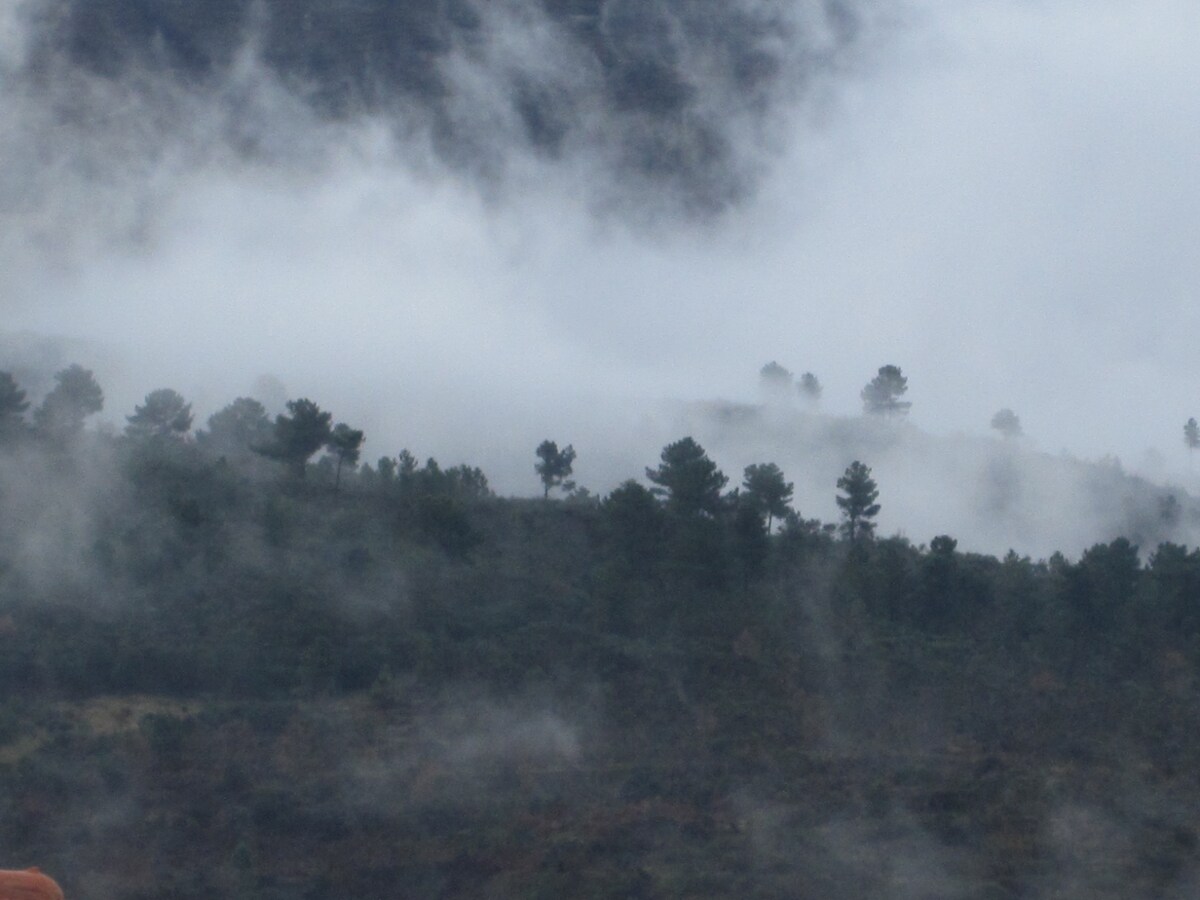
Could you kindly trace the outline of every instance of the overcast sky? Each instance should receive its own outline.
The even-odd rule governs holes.
[[[109,412],[117,419],[152,388],[173,386],[195,401],[201,420],[268,373],[368,431],[370,458],[410,446],[419,454],[483,465],[503,490],[535,490],[501,459],[548,436],[576,443],[582,465],[614,429],[633,429],[658,398],[757,400],[757,370],[769,359],[822,378],[827,413],[857,415],[860,389],[882,363],[899,364],[909,378],[913,422],[930,432],[984,434],[995,410],[1011,406],[1038,447],[1096,458],[1111,454],[1160,474],[1183,469],[1182,423],[1199,412],[1200,260],[1200,4],[1186,0],[1060,0],[911,2],[875,17],[856,52],[794,96],[753,140],[756,181],[745,199],[715,214],[696,216],[596,203],[597,169],[581,156],[552,165],[516,155],[499,191],[396,146],[387,130],[368,117],[340,127],[316,124],[250,62],[240,75],[253,90],[252,112],[288,146],[309,141],[322,148],[320,165],[296,166],[166,150],[138,166],[95,170],[96,145],[117,158],[146,134],[108,135],[78,154],[56,146],[33,100],[6,97],[0,149],[9,162],[0,246],[5,330],[88,339],[107,349]],[[11,71],[24,46],[11,22],[0,44]]]

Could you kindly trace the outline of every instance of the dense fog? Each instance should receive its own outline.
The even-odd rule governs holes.
[[[368,431],[368,458],[404,447],[482,465],[504,491],[531,490],[525,456],[547,434],[576,442],[583,481],[602,493],[669,437],[657,422],[660,400],[757,400],[757,368],[772,358],[824,381],[823,412],[856,415],[859,390],[881,364],[900,364],[911,380],[912,422],[931,433],[983,436],[996,409],[1015,408],[1034,448],[1120,462],[1128,469],[1185,488],[1190,477],[1179,431],[1190,410],[1196,196],[1186,168],[1196,146],[1194,8],[1181,2],[982,4],[764,2],[723,4],[720,13],[685,3],[313,4],[227,2],[211,5],[29,1],[6,7],[2,29],[4,171],[0,180],[7,347],[22,333],[89,344],[84,354],[109,390],[108,416],[117,424],[150,389],[170,384],[210,413],[270,374],[293,396],[313,395]]]

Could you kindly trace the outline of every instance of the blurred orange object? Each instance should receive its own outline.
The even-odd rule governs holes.
[[[0,870],[0,900],[64,900],[63,892],[55,881],[42,873],[37,867],[24,870]]]

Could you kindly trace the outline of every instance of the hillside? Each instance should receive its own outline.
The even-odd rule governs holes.
[[[688,513],[678,489],[658,500],[642,488],[548,500],[497,498],[477,470],[410,463],[346,473],[335,490],[328,464],[309,465],[301,478],[266,459],[214,453],[212,442],[81,433],[66,443],[34,435],[9,444],[0,463],[0,683],[3,687],[0,835],[13,864],[41,864],[73,895],[97,898],[284,897],[1073,897],[1188,896],[1198,860],[1200,742],[1196,739],[1200,553],[1174,544],[1141,550],[1121,538],[1089,548],[1078,561],[960,553],[948,536],[924,548],[897,536],[849,541],[822,523],[792,515],[772,534],[752,506],[723,504],[715,514]]]

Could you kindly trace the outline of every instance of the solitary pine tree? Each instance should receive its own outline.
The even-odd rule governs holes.
[[[894,365],[886,365],[879,368],[877,375],[863,389],[860,395],[864,405],[864,411],[871,414],[892,416],[906,414],[912,403],[899,399],[907,390],[907,379],[902,373],[900,368]]]
[[[660,465],[655,469],[646,468],[646,477],[656,485],[655,493],[666,498],[667,508],[683,516],[704,515],[716,516],[721,506],[721,492],[728,480],[699,444],[689,436],[664,447],[660,457]]]
[[[1193,417],[1188,419],[1184,426],[1184,437],[1185,445],[1189,451],[1193,451],[1200,447],[1200,426],[1195,418]]]
[[[544,498],[548,498],[550,488],[559,487],[572,473],[574,460],[576,455],[572,445],[567,445],[560,451],[555,441],[545,440],[536,448],[536,454],[539,460],[535,465],[535,470],[539,476],[544,486]]]
[[[775,463],[749,465],[744,471],[743,498],[760,516],[766,516],[766,532],[770,534],[774,518],[782,518],[788,513],[788,505],[793,495],[793,484],[785,481],[783,473]]]
[[[855,460],[845,471],[844,475],[837,482],[838,489],[844,492],[844,496],[835,497],[837,504],[842,511],[845,520],[842,526],[843,531],[851,543],[856,543],[861,539],[868,539],[873,535],[875,524],[873,520],[880,510],[881,506],[877,503],[878,493],[876,482],[871,478],[871,470],[861,462]]]

